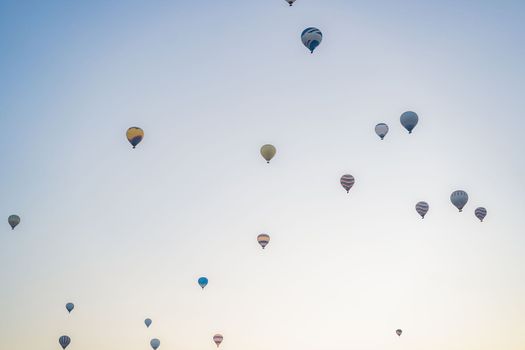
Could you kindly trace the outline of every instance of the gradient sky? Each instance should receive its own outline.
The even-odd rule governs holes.
[[[525,237],[523,230],[525,161],[524,155],[525,5],[523,1],[298,0],[292,9],[282,0],[246,1],[13,1],[0,1],[0,119],[3,132],[0,141],[0,218],[17,212],[23,222],[12,232],[6,221],[0,228],[0,349],[59,349],[58,337],[67,333],[72,339],[71,350],[149,349],[149,339],[159,337],[162,349],[213,350],[212,335],[224,334],[223,350],[347,350],[468,350],[525,350]],[[324,41],[312,56],[302,45],[299,33],[310,25],[323,30]],[[421,121],[411,136],[399,125],[399,115],[408,109],[418,112]],[[126,143],[125,132],[129,126],[141,126],[147,136],[135,151]],[[461,215],[448,201],[451,191],[464,188],[471,198]],[[266,143],[274,143],[279,151],[270,166],[259,156],[259,147]],[[356,176],[356,184],[349,195],[339,185],[339,177],[347,172]],[[413,209],[418,200],[427,200],[431,209],[423,221]],[[381,142],[373,132],[378,122],[390,124],[390,134]],[[264,252],[257,244],[256,236],[265,231],[273,240]],[[472,213],[478,205],[488,208],[487,220],[481,224]],[[195,281],[204,274],[211,282],[202,292]],[[69,316],[63,305],[71,300],[77,306]],[[142,325],[145,316],[154,319],[150,329]],[[401,339],[394,334],[397,328],[405,330]]]

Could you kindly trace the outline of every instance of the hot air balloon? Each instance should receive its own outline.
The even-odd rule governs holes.
[[[272,145],[270,144],[266,144],[261,147],[260,152],[264,159],[269,163],[271,159],[275,156],[276,152],[276,148]]]
[[[8,218],[8,222],[12,229],[13,230],[20,222],[20,217],[17,215],[10,215]]]
[[[304,30],[301,35],[301,38],[304,45],[306,47],[310,50],[311,53],[313,53],[315,49],[319,46],[322,41],[323,36],[321,31],[318,29],[313,27],[309,27]]]
[[[406,111],[408,112],[403,113],[400,118],[401,123],[409,133],[412,133],[413,128],[414,129],[418,122],[418,115],[414,112],[410,111]]]
[[[200,277],[198,280],[198,282],[199,286],[203,289],[207,286],[208,282],[208,279],[205,277]]]
[[[155,350],[159,348],[160,346],[160,340],[159,340],[155,338],[150,341],[150,343],[151,347]]]
[[[375,131],[382,141],[387,134],[389,130],[389,128],[387,124],[383,123],[380,123],[375,126]]]
[[[149,328],[152,323],[152,320],[148,318],[146,318],[144,322],[147,328]]]
[[[296,0],[286,0],[286,1],[291,7],[293,4]]]
[[[71,312],[74,308],[74,304],[72,303],[67,303],[66,306],[66,311],[67,309],[68,313],[72,313]]]
[[[67,348],[71,341],[70,337],[69,337],[65,335],[59,338],[59,343],[64,350]]]
[[[341,176],[340,182],[343,187],[347,192],[348,193],[349,191],[353,186],[355,182],[355,180],[353,176],[348,174]]]
[[[133,147],[134,148],[141,142],[144,136],[144,133],[142,129],[138,127],[131,127],[127,130],[126,135],[128,140]]]
[[[399,337],[400,335],[401,337],[402,331],[401,329],[397,329],[396,332],[396,333]]]
[[[429,209],[429,206],[427,202],[421,201],[417,203],[415,207],[417,212],[424,219],[425,216]]]
[[[479,207],[475,209],[475,216],[482,222],[487,214],[487,210],[483,207]]]
[[[264,250],[266,246],[267,246],[270,240],[270,236],[267,234],[259,234],[257,238],[258,243],[259,243]]]
[[[213,340],[217,346],[218,348],[220,344],[221,344],[223,340],[223,336],[220,334],[216,334],[215,336],[214,334]]]
[[[465,206],[468,201],[468,195],[465,191],[459,190],[457,190],[452,193],[450,197],[452,204],[458,208],[461,213],[464,206]]]

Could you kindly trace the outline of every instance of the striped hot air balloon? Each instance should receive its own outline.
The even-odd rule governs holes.
[[[375,131],[382,141],[387,134],[389,130],[389,128],[387,124],[383,123],[380,123],[375,126]]]
[[[475,215],[482,223],[487,214],[487,210],[483,207],[479,207],[475,209]]]
[[[267,234],[259,234],[257,238],[258,243],[259,243],[264,250],[266,246],[267,246],[270,241],[270,236]]]
[[[418,214],[421,215],[422,219],[424,219],[424,218],[427,213],[429,209],[429,206],[427,202],[421,201],[417,203],[415,207]]]
[[[220,344],[221,344],[223,340],[223,336],[220,334],[216,334],[215,336],[214,334],[213,340],[217,346],[218,348]]]
[[[315,52],[314,51],[320,44],[322,42],[323,36],[322,32],[318,29],[314,27],[309,27],[304,30],[301,35],[301,38],[304,45],[306,47],[310,50],[311,53]]]
[[[401,329],[397,329],[396,332],[396,333],[399,337],[400,335],[401,337],[402,331]]]
[[[71,338],[65,335],[59,338],[59,343],[61,347],[65,350],[71,342]]]
[[[127,130],[126,135],[128,140],[134,149],[140,142],[141,142],[144,136],[144,133],[142,129],[138,127],[131,127]]]
[[[353,186],[355,182],[355,178],[351,175],[350,174],[346,174],[341,177],[340,182],[343,187],[347,192],[348,193],[349,191]]]
[[[452,204],[458,208],[459,212],[462,212],[462,210],[468,201],[468,195],[465,191],[459,190],[457,190],[452,193],[450,197]]]
[[[418,115],[414,112],[410,111],[407,111],[402,114],[400,118],[400,121],[403,126],[411,135],[412,131],[418,123],[418,119],[419,119]]]

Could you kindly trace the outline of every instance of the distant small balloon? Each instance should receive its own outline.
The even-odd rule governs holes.
[[[396,333],[399,337],[400,335],[401,337],[402,331],[401,329],[397,329],[396,332]]]
[[[74,304],[72,303],[67,303],[66,306],[66,311],[67,309],[68,313],[72,313],[71,312],[74,308]]]
[[[312,54],[314,51],[320,44],[322,42],[323,36],[322,32],[318,29],[313,27],[309,27],[304,30],[301,35],[301,40],[302,38],[303,45],[309,49]]]
[[[291,7],[293,4],[296,0],[286,0],[286,1]]]
[[[267,234],[259,234],[257,238],[258,243],[259,243],[264,250],[266,246],[267,246],[270,241],[270,236]]]
[[[427,202],[421,201],[417,203],[415,208],[417,212],[423,219],[427,213],[429,209],[429,206]]]
[[[269,144],[268,144],[261,146],[260,152],[264,159],[269,163],[275,155],[276,153],[276,149],[273,145]]]
[[[13,230],[20,222],[20,217],[17,215],[12,215],[8,217],[8,222],[12,229]]]
[[[146,318],[144,322],[147,328],[149,328],[152,323],[152,320],[148,318]]]
[[[348,193],[349,191],[353,186],[355,182],[355,178],[351,175],[350,174],[346,174],[341,177],[340,182],[343,187],[347,192]]]
[[[375,130],[376,134],[383,140],[386,135],[388,134],[389,128],[387,124],[383,123],[380,123],[376,125]]]
[[[410,111],[406,111],[408,112],[403,113],[400,118],[401,123],[409,133],[412,133],[412,131],[418,123],[418,115],[414,112]]]
[[[453,205],[461,212],[464,207],[468,201],[469,198],[467,193],[466,192],[461,190],[456,190],[458,191],[455,191],[451,194],[450,199]]]
[[[475,209],[475,215],[482,223],[487,214],[487,210],[483,207],[479,207]]]
[[[159,348],[160,346],[160,340],[159,340],[155,338],[150,341],[150,343],[151,347],[155,350]]]
[[[126,135],[128,140],[134,149],[140,142],[141,142],[144,136],[144,132],[141,128],[137,127],[130,127],[127,131]]]
[[[66,349],[71,342],[71,341],[70,337],[64,335],[59,338],[59,343],[64,350]]]
[[[218,348],[220,344],[221,344],[223,340],[223,336],[220,334],[216,334],[215,336],[214,334],[213,340],[217,346]]]
[[[208,282],[208,279],[205,277],[200,277],[198,280],[198,282],[199,286],[203,289],[207,286]]]

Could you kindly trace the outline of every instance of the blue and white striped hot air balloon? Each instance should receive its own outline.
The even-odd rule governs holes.
[[[61,347],[65,350],[67,348],[71,341],[70,337],[64,335],[59,338],[59,343]]]
[[[301,38],[304,45],[306,47],[310,50],[311,53],[315,52],[314,51],[320,44],[322,42],[323,36],[322,32],[318,29],[313,27],[309,27],[304,30],[301,35]]]

